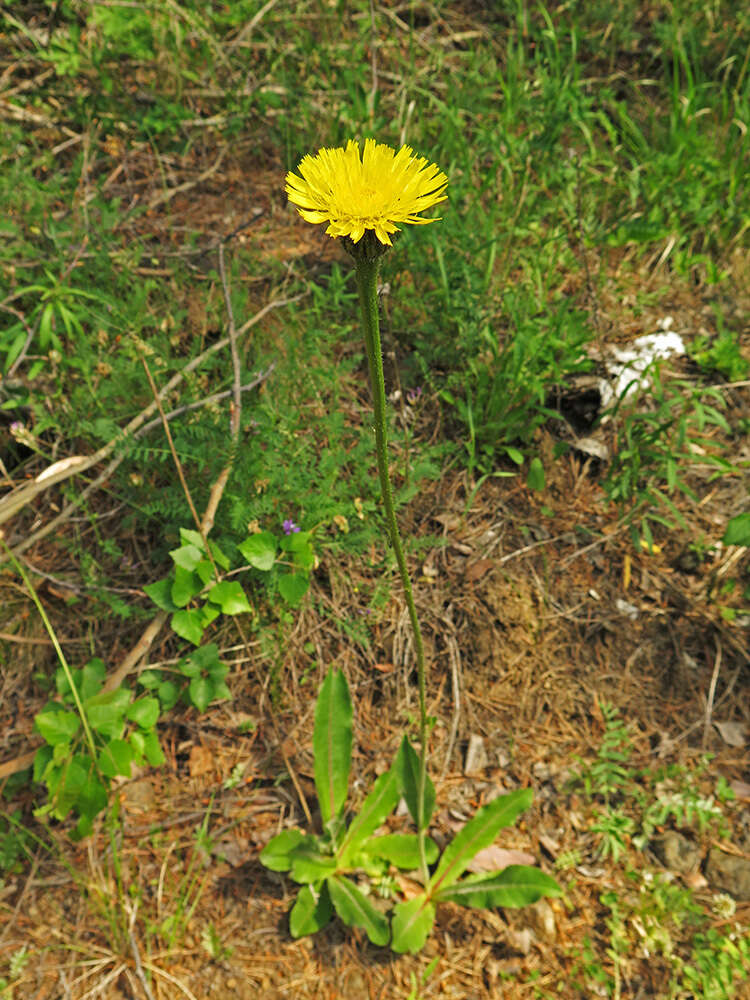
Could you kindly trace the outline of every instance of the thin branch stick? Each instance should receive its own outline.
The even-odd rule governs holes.
[[[192,403],[181,406],[165,414],[164,420],[170,421],[184,414],[213,404],[234,395],[234,388],[215,393]],[[276,366],[274,361],[265,370],[261,372],[250,382],[240,386],[240,393],[249,391],[258,386],[267,379],[274,370]],[[139,439],[149,431],[162,424],[161,418],[155,418],[143,426],[135,433],[134,438]]]
[[[196,527],[201,535],[208,556],[214,568],[214,572],[219,573],[215,564],[198,516],[184,473],[183,468],[175,447],[169,425],[165,418],[164,412],[157,388],[145,357],[141,354],[141,361],[147,376],[162,423],[176,470]]]
[[[703,746],[707,747],[712,718],[712,714],[716,690],[722,658],[722,648],[717,636],[716,641],[716,654],[714,666],[708,694],[704,721]]]
[[[160,610],[146,628],[136,644],[126,656],[118,668],[108,676],[103,687],[103,691],[112,691],[117,689],[133,669],[146,654],[165,624],[169,616],[166,611]]]
[[[27,752],[9,761],[0,763],[0,781],[33,765],[37,750]]]

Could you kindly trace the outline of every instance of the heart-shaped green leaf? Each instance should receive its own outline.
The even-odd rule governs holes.
[[[235,581],[224,581],[215,585],[208,593],[208,599],[213,603],[219,606],[224,614],[233,615],[250,612],[252,609],[239,582]]]
[[[309,587],[309,578],[307,574],[303,572],[281,574],[278,579],[279,591],[286,602],[292,606],[296,606],[307,591]]]
[[[272,568],[276,558],[277,544],[275,536],[271,532],[264,531],[250,536],[238,545],[239,550],[250,565],[259,570],[266,572]]]
[[[126,713],[129,719],[134,722],[143,729],[149,729],[153,727],[158,719],[160,710],[159,702],[157,698],[148,696],[140,699],[132,703],[128,708]]]
[[[60,709],[55,708],[36,714],[34,722],[34,726],[48,744],[52,745],[69,743],[78,730],[81,724],[79,716],[74,712],[70,712]]]
[[[171,618],[171,627],[176,634],[197,646],[200,645],[204,630],[203,618],[201,611],[194,609],[177,611]]]
[[[170,555],[175,565],[180,567],[185,570],[192,572],[205,556],[202,549],[192,544],[188,544],[170,551]]]
[[[134,752],[129,742],[119,739],[112,739],[99,751],[98,762],[99,769],[104,776],[112,778],[118,775],[129,777],[131,772],[131,766],[134,759]]]
[[[175,568],[175,573],[171,588],[171,599],[176,606],[182,608],[186,607],[191,600],[201,592],[203,584],[199,576],[195,573],[184,569],[179,566]]]

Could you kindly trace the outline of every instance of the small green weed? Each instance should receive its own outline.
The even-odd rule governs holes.
[[[108,805],[108,791],[111,781],[119,775],[129,777],[133,765],[160,765],[164,760],[155,727],[159,716],[159,701],[154,697],[133,698],[132,692],[123,686],[113,691],[105,691],[106,669],[102,660],[94,659],[69,675],[62,667],[56,672],[57,700],[49,702],[35,717],[35,727],[46,742],[34,759],[34,780],[45,785],[49,801],[37,810],[37,815],[63,820],[73,811],[78,817],[74,835],[80,838],[91,833],[93,819]]]
[[[32,839],[21,821],[22,815],[19,809],[10,814],[0,813],[0,881],[8,875],[19,872],[23,867],[25,862],[30,856],[30,850]]]
[[[617,418],[617,438],[615,452],[603,484],[607,499],[620,505],[630,525],[637,545],[642,538],[650,549],[653,545],[651,524],[659,524],[671,530],[685,526],[685,519],[671,498],[677,490],[693,500],[698,498],[687,477],[691,467],[699,466],[708,471],[710,479],[726,474],[735,475],[739,471],[721,455],[721,444],[708,434],[714,427],[730,435],[731,429],[723,413],[724,399],[719,389],[712,386],[697,386],[677,380],[663,383],[656,364],[651,370],[652,386],[645,392],[639,393],[638,402],[625,406],[625,395],[620,399],[612,411],[613,418]]]
[[[631,977],[660,966],[666,969],[667,983],[659,982],[659,996],[676,999],[688,995],[714,1000],[733,1000],[738,986],[750,977],[750,943],[738,924],[727,924],[734,912],[734,901],[725,896],[715,896],[714,905],[723,917],[720,927],[712,926],[713,914],[698,901],[692,891],[671,881],[667,875],[641,869],[626,873],[630,884],[623,892],[612,891],[602,894],[601,901],[608,911],[604,921],[609,935],[607,954],[611,973],[607,972],[593,948],[586,952],[574,975],[584,977],[578,988],[604,987],[607,997],[617,998],[629,995]]]
[[[738,381],[745,378],[750,370],[750,364],[741,353],[739,336],[725,327],[721,313],[716,312],[718,333],[713,339],[703,334],[694,339],[689,348],[690,357],[703,371],[709,374],[718,373],[730,382]]]
[[[8,961],[7,972],[7,976],[0,976],[0,1000],[13,1000],[21,995],[15,992],[18,987],[18,981],[22,976],[24,970],[29,962],[31,955],[26,947],[21,947],[14,952]]]
[[[697,784],[711,762],[707,755],[690,770],[678,765],[667,765],[654,769],[639,769],[631,765],[633,746],[629,730],[616,709],[603,701],[600,706],[605,725],[602,741],[594,760],[586,764],[579,760],[580,770],[571,777],[571,787],[581,786],[589,800],[602,802],[605,808],[596,810],[591,830],[600,835],[600,857],[610,857],[617,864],[630,845],[641,851],[651,840],[656,830],[670,823],[680,829],[695,829],[702,835],[709,833],[716,837],[726,837],[730,832],[725,809],[734,799],[734,794],[722,775],[717,780],[715,797],[702,794]]]

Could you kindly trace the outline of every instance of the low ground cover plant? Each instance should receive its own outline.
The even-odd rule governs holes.
[[[530,789],[511,793],[486,804],[438,857],[437,847],[427,834],[437,795],[427,770],[430,723],[426,708],[426,668],[423,640],[392,497],[388,460],[386,404],[377,294],[380,261],[401,224],[429,224],[419,213],[445,200],[448,177],[406,145],[397,152],[368,138],[361,153],[357,142],[350,140],[345,148],[323,149],[301,161],[298,174],[287,175],[287,193],[303,218],[310,223],[327,222],[327,234],[342,239],[354,262],[373,399],[377,465],[390,544],[394,551],[409,611],[417,664],[419,699],[419,753],[405,735],[392,769],[379,778],[349,827],[344,826],[352,740],[350,695],[343,672],[328,673],[317,702],[314,745],[316,786],[323,824],[323,840],[292,830],[281,833],[265,848],[260,860],[275,870],[288,871],[303,886],[290,916],[290,930],[295,937],[323,928],[335,911],[345,924],[363,927],[374,944],[389,944],[395,952],[419,952],[432,929],[437,903],[448,901],[476,907],[523,906],[560,891],[553,878],[530,866],[512,865],[499,872],[461,877],[476,854],[491,844],[501,828],[510,824],[531,803]],[[395,904],[392,925],[346,875],[353,868],[384,877],[390,864],[419,871],[424,891]],[[374,835],[403,795],[417,828],[417,834]]]

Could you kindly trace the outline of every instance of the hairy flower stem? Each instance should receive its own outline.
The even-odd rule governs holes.
[[[410,580],[394,508],[388,467],[386,417],[386,403],[377,299],[377,283],[379,260],[368,260],[363,253],[356,261],[356,276],[360,301],[362,322],[373,394],[377,465],[390,539],[395,553],[411,619],[417,664],[420,714],[420,746],[417,826],[422,873],[425,885],[429,877],[425,850],[426,824],[424,812],[427,775],[427,755],[428,723],[426,709],[424,647]]]

